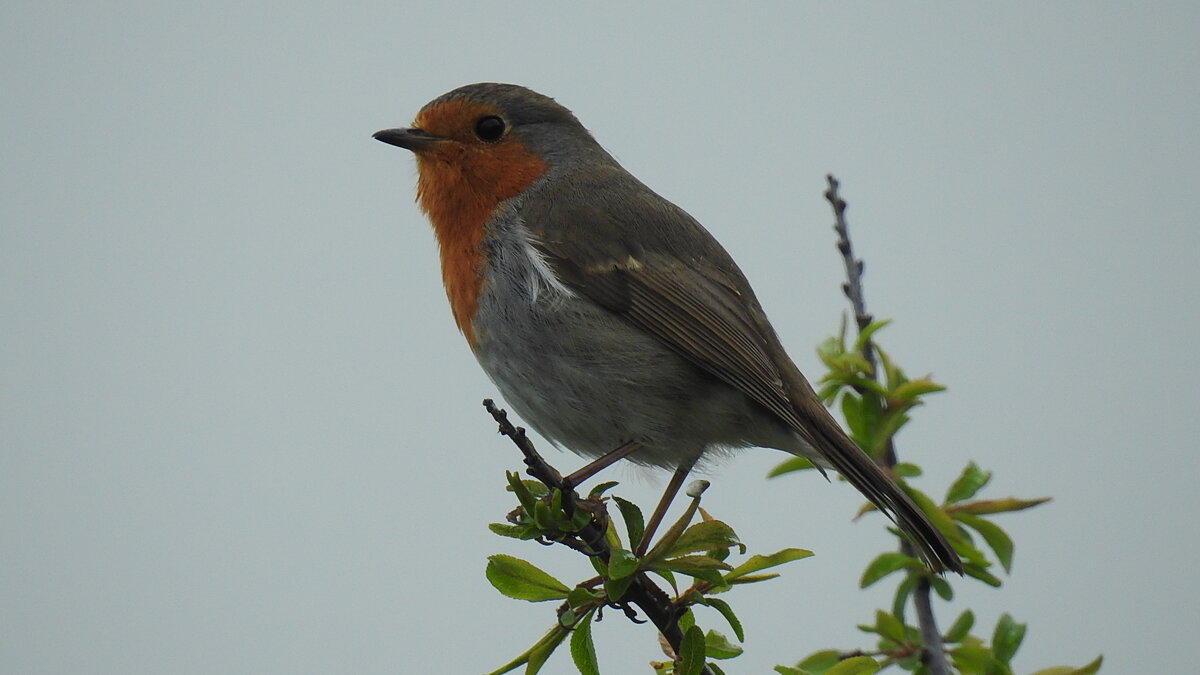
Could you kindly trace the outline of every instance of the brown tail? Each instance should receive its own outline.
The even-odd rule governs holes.
[[[895,482],[826,415],[827,424],[815,424],[818,440],[826,442],[819,449],[833,467],[912,538],[925,562],[936,572],[949,570],[962,575],[963,569],[960,559],[943,535],[921,510]]]

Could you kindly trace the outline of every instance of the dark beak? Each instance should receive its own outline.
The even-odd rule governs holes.
[[[433,136],[418,128],[397,128],[378,131],[372,137],[385,143],[417,152],[427,148],[441,141],[439,137]]]

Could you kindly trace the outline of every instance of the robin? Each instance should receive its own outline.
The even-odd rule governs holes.
[[[901,489],[840,428],[785,351],[742,272],[716,240],[697,221],[624,170],[568,109],[549,97],[512,84],[479,83],[458,88],[424,105],[411,127],[379,131],[373,138],[414,152],[418,168],[417,197],[434,230],[440,251],[443,280],[455,322],[481,365],[510,406],[545,438],[588,458],[624,456],[639,464],[675,469],[675,487],[701,458],[739,447],[771,447],[811,460],[818,468],[834,468],[908,534],[932,569],[962,572],[961,561],[939,531]]]

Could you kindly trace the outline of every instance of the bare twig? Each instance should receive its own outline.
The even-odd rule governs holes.
[[[866,310],[862,279],[864,268],[863,261],[854,257],[845,216],[847,203],[839,194],[839,183],[833,175],[827,175],[828,188],[824,195],[830,203],[835,215],[834,229],[838,236],[837,247],[843,258],[847,274],[847,282],[843,284],[843,292],[851,302],[856,324],[860,333],[872,323],[874,317]],[[922,661],[931,675],[949,675],[950,671],[931,603],[931,583],[923,573],[912,592],[923,646]],[[895,467],[898,461],[893,439],[889,437],[881,457],[875,460],[889,470]],[[878,380],[878,371],[872,342],[867,339],[862,348],[862,354],[869,366],[874,377]],[[915,557],[915,552],[909,540],[902,540],[901,551],[907,555]]]
[[[668,595],[642,572],[638,572],[620,602],[614,604],[635,622],[628,604],[636,605],[658,629],[676,654],[680,653],[683,634],[678,625],[679,612]],[[563,509],[569,514],[579,507],[579,498],[572,486],[567,484],[561,474],[541,457],[527,437],[523,428],[514,426],[507,418],[507,411],[497,407],[491,399],[484,399],[483,405],[499,426],[500,433],[510,438],[522,453],[530,475],[552,489],[561,490]],[[604,536],[604,530],[593,517],[576,535],[586,547],[588,554],[597,556],[607,564],[612,553]],[[701,672],[705,675],[713,675],[707,664]]]

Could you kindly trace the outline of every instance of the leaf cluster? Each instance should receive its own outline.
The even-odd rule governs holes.
[[[946,390],[928,376],[911,380],[872,337],[889,322],[871,322],[859,334],[853,346],[847,349],[845,320],[838,335],[823,342],[817,350],[828,371],[820,383],[819,394],[827,404],[840,406],[852,439],[892,472],[898,483],[944,535],[962,559],[965,575],[994,588],[1003,585],[994,568],[1011,573],[1015,548],[1012,538],[993,519],[994,515],[1027,509],[1048,502],[1049,498],[1025,499],[1018,498],[980,499],[976,495],[991,482],[992,474],[971,461],[949,487],[940,503],[906,481],[923,473],[919,465],[895,461],[894,436],[910,419],[909,412],[922,404],[925,395]],[[821,649],[792,667],[779,666],[776,671],[789,675],[810,675],[875,672],[892,664],[921,675],[927,675],[927,649],[944,649],[954,667],[964,675],[1011,675],[1010,662],[1025,635],[1025,626],[1005,613],[992,630],[991,643],[969,633],[974,624],[974,614],[967,609],[941,637],[941,645],[923,644],[921,628],[906,622],[906,610],[914,601],[914,594],[934,594],[949,602],[955,593],[948,579],[929,572],[897,529],[891,530],[901,541],[900,550],[881,553],[868,564],[859,581],[863,589],[894,574],[900,573],[890,611],[878,610],[872,623],[859,625],[859,629],[878,638],[874,650],[849,652]],[[1100,667],[1099,659],[1079,669],[1037,671],[1037,675],[1092,674]],[[811,468],[804,461],[789,460],[772,469],[771,476]],[[879,357],[878,374],[867,355]],[[859,515],[876,509],[869,503],[860,509]]]
[[[742,653],[743,627],[729,602],[715,596],[741,585],[766,581],[779,575],[769,569],[813,555],[808,550],[789,548],[767,555],[753,555],[734,565],[731,558],[745,555],[746,549],[731,527],[700,508],[700,491],[693,496],[681,516],[641,555],[633,553],[646,530],[642,510],[630,501],[606,494],[616,483],[604,483],[590,490],[583,509],[565,509],[561,491],[508,473],[508,488],[518,496],[519,507],[509,514],[508,523],[490,525],[494,533],[519,539],[561,543],[585,553],[595,575],[569,586],[527,561],[505,555],[490,556],[485,574],[495,588],[508,597],[532,602],[559,601],[555,624],[535,644],[491,674],[498,675],[524,666],[526,674],[538,673],[552,653],[566,641],[575,666],[582,675],[599,674],[599,664],[592,635],[593,625],[601,620],[606,609],[615,609],[640,623],[626,599],[632,584],[648,582],[647,574],[664,581],[670,591],[665,596],[683,639],[669,662],[654,663],[655,672],[678,675],[721,674],[717,661],[733,659]],[[708,607],[720,615],[738,642],[715,630],[704,631],[696,622],[695,607]],[[574,536],[589,524],[599,525],[603,532],[603,545],[588,545]],[[616,504],[621,526],[609,514],[609,506]]]

